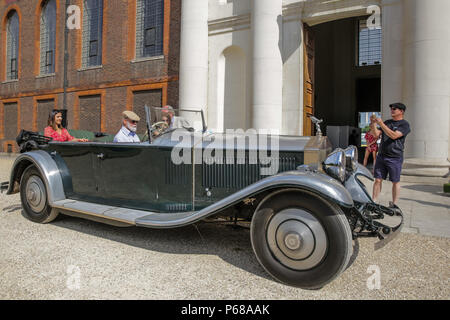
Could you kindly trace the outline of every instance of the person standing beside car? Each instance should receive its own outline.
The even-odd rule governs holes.
[[[132,111],[127,111],[122,112],[123,119],[121,128],[118,132],[114,138],[113,142],[141,142],[138,136],[136,133],[137,129],[137,125],[140,120],[140,118],[137,114]]]
[[[89,139],[81,139],[75,138],[69,134],[69,132],[62,125],[62,112],[58,110],[53,110],[50,114],[48,120],[48,126],[44,130],[44,135],[51,138],[55,141],[64,142],[68,141],[75,142],[87,142]]]
[[[404,114],[406,110],[406,106],[402,103],[394,103],[390,105],[391,115],[392,119],[383,122],[381,118],[376,119],[377,124],[380,126],[382,133],[381,142],[374,170],[374,174],[375,182],[373,188],[373,200],[376,202],[382,187],[382,180],[385,180],[389,173],[389,180],[393,183],[392,190],[392,202],[388,205],[392,208],[397,208],[396,204],[400,193],[400,177],[403,161],[403,154],[406,137],[410,132],[410,125],[404,118]]]
[[[366,132],[365,137],[367,144],[367,145],[363,162],[363,166],[367,166],[368,160],[370,155],[374,156],[373,157],[373,167],[375,167],[376,163],[376,158],[378,150],[378,146],[377,141],[379,138],[381,133],[378,129],[376,125],[376,118],[377,118],[375,114],[372,114],[370,118],[370,123],[369,127],[370,127],[369,131]]]

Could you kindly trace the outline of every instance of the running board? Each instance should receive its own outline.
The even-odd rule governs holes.
[[[113,220],[119,222],[131,225],[148,227],[153,228],[168,228],[185,225],[190,223],[192,217],[198,212],[192,211],[188,212],[170,213],[161,213],[110,206],[74,200],[68,199],[53,202],[52,207],[59,209],[93,216],[109,220]]]

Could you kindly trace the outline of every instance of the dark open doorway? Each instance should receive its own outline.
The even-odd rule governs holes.
[[[359,112],[375,112],[381,110],[381,30],[370,31],[364,28],[366,17],[353,17],[320,24],[311,28],[314,33],[315,43],[314,59],[315,77],[314,90],[315,116],[323,120],[323,128],[326,133],[327,126],[347,126],[354,128],[359,128]]]

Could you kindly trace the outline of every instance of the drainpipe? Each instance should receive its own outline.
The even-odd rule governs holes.
[[[64,55],[63,76],[63,109],[67,110],[67,89],[68,81],[67,77],[68,55],[68,33],[69,31],[67,27],[67,10],[70,4],[70,0],[66,0],[65,4],[64,21]]]

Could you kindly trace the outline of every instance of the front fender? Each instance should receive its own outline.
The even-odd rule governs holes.
[[[160,218],[161,214],[155,215],[155,214],[135,219],[135,225],[140,226],[158,228],[165,228],[178,227],[194,223],[217,213],[248,198],[265,191],[285,188],[306,190],[319,195],[326,199],[344,207],[353,207],[353,199],[343,185],[325,174],[311,171],[306,172],[302,171],[289,171],[262,179],[214,203],[209,206],[198,211],[190,212],[182,212],[178,214],[162,214],[163,219]]]
[[[308,190],[312,192],[320,195],[336,203],[341,206],[348,207],[353,207],[353,200],[350,194],[344,186],[336,180],[323,173],[315,171],[289,171],[260,180],[259,183],[263,185],[273,186],[277,185],[284,186],[295,187]]]
[[[374,203],[366,188],[364,184],[359,180],[358,176],[363,176],[373,181],[374,179],[372,174],[367,168],[362,165],[358,163],[355,172],[350,175],[345,182],[345,187],[348,191],[354,201],[361,203]]]
[[[13,194],[19,192],[19,188],[22,172],[23,174],[24,169],[30,165],[35,165],[42,177],[46,186],[49,205],[52,206],[54,202],[65,199],[63,184],[60,172],[58,167],[51,155],[44,151],[40,150],[37,150],[21,154],[15,161],[12,167],[9,186],[7,194]]]

